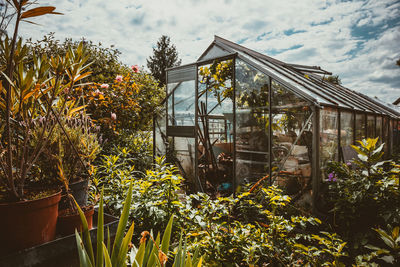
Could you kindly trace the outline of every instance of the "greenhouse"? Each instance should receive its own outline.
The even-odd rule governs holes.
[[[329,179],[325,169],[329,161],[349,161],[354,155],[349,146],[366,137],[379,137],[379,142],[384,143],[385,156],[399,151],[400,112],[379,101],[330,81],[331,73],[316,66],[309,66],[285,63],[216,36],[212,43],[195,63],[168,69],[165,105],[165,110],[154,122],[154,143],[155,155],[165,155],[177,165],[183,175],[191,184],[195,190],[206,192],[234,192],[236,187],[245,183],[254,183],[260,180],[282,187],[291,196],[300,201],[307,193],[314,205],[322,184]]]

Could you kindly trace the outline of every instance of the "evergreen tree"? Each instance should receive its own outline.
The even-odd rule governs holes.
[[[147,66],[154,77],[160,82],[160,86],[164,86],[166,83],[166,69],[169,68],[180,65],[181,61],[178,57],[178,53],[176,49],[175,45],[171,44],[170,37],[166,36],[167,35],[162,35],[159,39],[155,48],[153,48],[153,55],[147,59]]]

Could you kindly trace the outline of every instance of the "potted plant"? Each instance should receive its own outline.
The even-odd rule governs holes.
[[[68,235],[74,233],[75,229],[82,230],[82,225],[81,218],[75,203],[81,208],[86,219],[89,231],[92,227],[92,225],[94,210],[94,205],[79,205],[76,201],[74,197],[70,192],[69,185],[69,181],[64,174],[64,170],[61,158],[60,157],[58,166],[59,174],[59,178],[62,182],[64,186],[66,193],[66,204],[67,208],[63,209],[59,213],[57,225],[57,232],[63,236]]]
[[[55,127],[54,132],[38,161],[38,169],[40,180],[55,183],[59,178],[59,165],[62,161],[63,174],[66,180],[70,192],[81,207],[87,205],[88,193],[89,174],[92,168],[91,164],[95,159],[100,151],[100,147],[97,134],[94,126],[90,118],[85,112],[83,105],[77,105],[76,101],[70,101],[67,105],[64,115],[60,120],[60,124]],[[64,190],[59,206],[59,210],[70,208],[66,192]],[[36,133],[36,142],[38,142],[39,135]]]
[[[2,255],[49,241],[55,237],[56,224],[58,212],[58,203],[60,199],[60,191],[54,188],[30,189],[25,186],[27,181],[34,180],[36,162],[48,143],[58,122],[58,118],[62,115],[66,105],[66,94],[75,87],[78,81],[86,77],[90,73],[82,73],[86,70],[83,43],[74,51],[70,50],[66,55],[50,59],[45,56],[32,55],[32,60],[28,61],[29,48],[17,39],[20,22],[29,18],[49,14],[57,14],[54,7],[41,7],[31,8],[32,2],[25,0],[6,1],[15,11],[15,26],[12,39],[6,37],[1,40],[0,51],[2,70],[0,101],[1,122],[0,135],[0,216],[0,242],[1,246],[0,253]],[[40,141],[33,144],[33,134],[41,123]],[[54,111],[57,105],[59,112]]]

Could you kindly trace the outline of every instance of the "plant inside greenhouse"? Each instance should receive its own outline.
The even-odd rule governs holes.
[[[154,7],[146,3],[111,6],[106,3],[89,6],[92,11],[112,12],[111,16],[99,16],[94,24],[86,3],[56,1],[57,8],[28,0],[6,0],[0,2],[0,62],[0,266],[186,266],[400,266],[400,108],[367,93],[372,91],[347,88],[348,77],[355,73],[331,72],[320,67],[306,64],[317,57],[307,58],[299,46],[265,49],[264,44],[274,46],[274,31],[253,37],[261,20],[234,22],[243,26],[237,33],[228,34],[235,42],[216,36],[207,47],[200,31],[173,44],[179,33],[167,37],[164,26],[175,28],[183,23],[180,19],[150,21],[150,17],[143,14]],[[51,31],[55,25],[60,32],[86,30],[89,38],[59,40],[61,35]],[[377,66],[366,87],[393,74],[377,75],[380,68],[390,72],[393,68]],[[182,10],[173,11],[158,3],[164,9],[152,12],[151,18],[158,18],[162,12],[191,13],[182,2]],[[345,53],[348,61],[339,58],[334,62],[344,66],[360,55],[353,51]],[[287,43],[307,31],[283,30]],[[85,9],[85,16],[79,13],[79,27],[70,27],[70,16]],[[203,20],[201,26],[207,28],[206,21],[223,23],[227,12],[221,12],[216,18]],[[94,36],[100,26],[103,40],[113,39],[112,46]],[[117,26],[127,15],[129,26],[117,31]],[[146,53],[154,52],[147,61],[150,71],[141,65]],[[160,33],[158,42],[151,47],[148,37]],[[296,65],[275,58],[291,58],[295,54]],[[193,63],[181,65],[183,60],[197,56]],[[315,63],[336,67],[325,60],[328,56]],[[121,45],[119,38],[133,38]],[[332,22],[324,22],[311,26],[322,27]],[[194,31],[180,28],[189,36]],[[369,45],[357,44],[357,49],[363,49]],[[199,11],[193,18],[204,17]],[[254,33],[246,31],[252,24]],[[255,44],[264,40],[263,48]],[[229,16],[230,26],[236,19]]]

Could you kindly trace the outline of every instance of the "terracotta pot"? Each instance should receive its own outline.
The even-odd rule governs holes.
[[[0,203],[0,255],[6,255],[16,251],[35,246],[52,240],[55,238],[58,213],[58,206],[61,196],[61,191],[60,191],[47,197],[35,200],[15,202],[13,203]]]
[[[74,234],[75,230],[81,231],[82,225],[79,213],[71,213],[69,209],[58,212],[59,213],[57,225],[57,232],[62,235],[64,236],[72,234]],[[92,206],[86,206],[88,207],[83,207],[82,209],[85,215],[87,221],[89,230],[92,229],[93,216],[94,212],[94,207]]]

